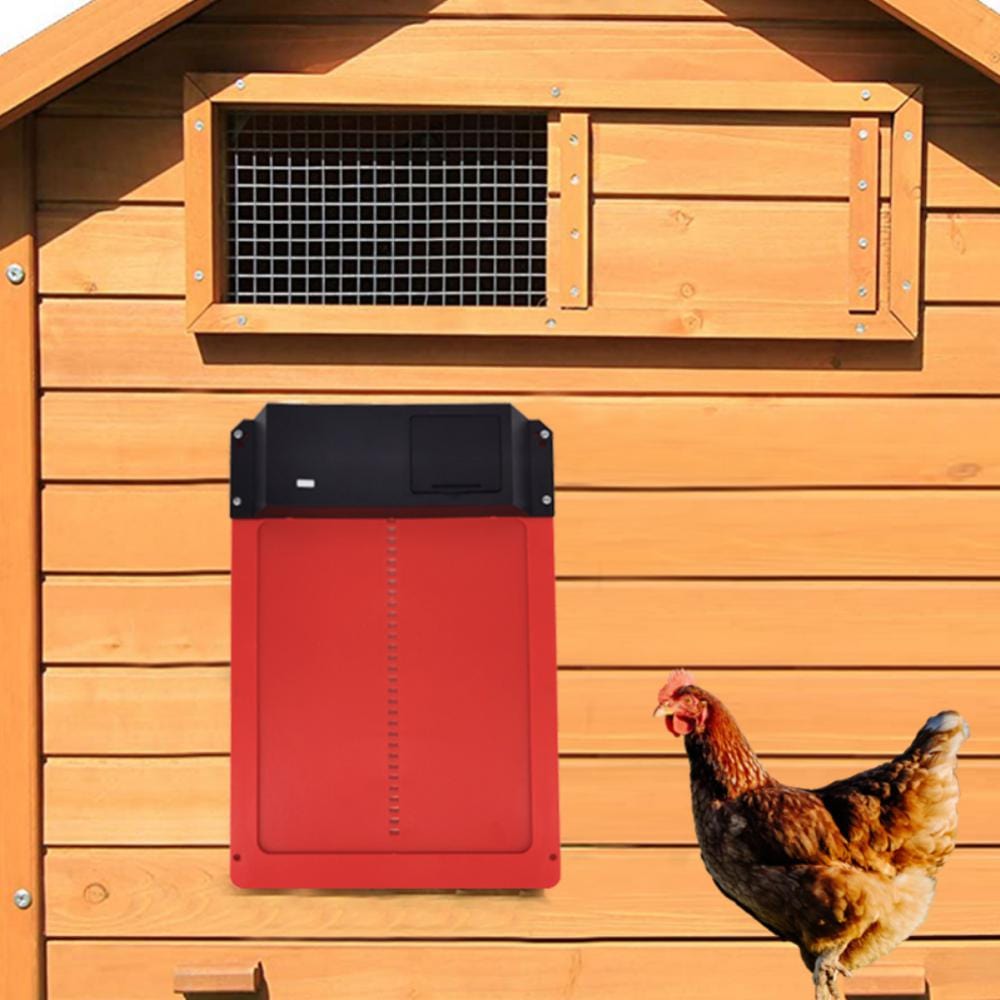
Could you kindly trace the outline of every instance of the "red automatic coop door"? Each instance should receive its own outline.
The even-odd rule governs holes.
[[[269,406],[253,421],[244,421],[233,433],[233,707],[232,878],[243,887],[360,888],[528,888],[554,885],[559,873],[555,692],[552,433],[508,406]]]

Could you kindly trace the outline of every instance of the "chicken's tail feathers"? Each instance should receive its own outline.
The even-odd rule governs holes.
[[[970,736],[970,729],[964,718],[957,711],[945,710],[928,719],[915,737],[911,749],[925,755],[955,758],[962,743]]]

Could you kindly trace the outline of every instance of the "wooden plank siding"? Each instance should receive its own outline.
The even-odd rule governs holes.
[[[764,581],[596,581],[562,581],[557,588],[560,663],[569,666],[758,666],[987,667],[995,665],[1000,633],[1000,582]],[[49,579],[43,589],[43,651],[48,663],[224,663],[229,659],[229,580],[211,576],[179,577],[64,577]],[[789,634],[788,620],[796,622],[794,634]]]
[[[50,389],[118,389],[253,390],[260,392],[434,392],[532,394],[619,393],[655,397],[667,394],[992,395],[997,390],[994,372],[1000,365],[1000,338],[995,336],[1000,310],[989,306],[927,307],[922,338],[918,342],[880,343],[804,341],[692,341],[681,339],[562,340],[449,337],[192,337],[185,331],[182,301],[149,300],[67,299],[46,299],[41,308],[42,377]]]
[[[973,730],[962,761],[961,847],[945,868],[928,923],[889,961],[926,968],[934,1000],[982,1000],[996,979],[1000,888],[1000,336],[1000,113],[995,86],[864,0],[225,0],[53,102],[38,118],[42,523],[47,991],[56,1000],[146,999],[168,996],[176,967],[263,963],[271,997],[432,1000],[618,1000],[672,996],[759,1000],[805,992],[810,979],[793,947],[777,943],[714,889],[695,850],[682,745],[649,716],[666,670],[683,665],[726,701],[777,778],[812,787],[899,753],[926,717],[948,706],[964,711]],[[184,72],[330,71],[348,79],[520,77],[549,90],[582,79],[917,82],[925,87],[924,329],[913,343],[841,341],[328,336],[193,336],[185,330],[181,79]],[[238,420],[276,402],[510,401],[555,429],[563,883],[548,893],[261,893],[236,891],[228,880],[229,620],[228,433]],[[741,301],[845,302],[848,166],[847,115],[638,115],[622,110],[592,115],[594,305],[685,305],[703,317]],[[890,177],[888,120],[882,119],[882,179]],[[672,968],[698,969],[697,987],[670,979]],[[553,205],[560,199],[558,161],[549,166]]]
[[[843,275],[846,264],[847,205],[744,201],[737,207],[723,201],[598,199],[594,214],[594,271],[601,276],[592,293],[595,307],[660,308],[681,303],[692,309],[732,303],[838,303],[844,298]],[[44,205],[38,214],[41,293],[45,295],[180,296],[184,293],[184,211],[180,205]],[[932,214],[927,217],[924,267],[928,302],[997,302],[1000,297],[994,264],[1000,252],[1000,214]],[[756,253],[728,262],[726,256],[732,241],[754,245]]]
[[[632,1000],[637,997],[664,998],[677,995],[676,984],[670,984],[670,969],[695,970],[698,993],[680,994],[707,1000],[732,1000],[734,983],[740,983],[740,1000],[765,1000],[802,995],[809,987],[808,975],[794,949],[778,942],[690,942],[458,943],[436,942],[378,944],[372,943],[203,942],[196,939],[158,942],[53,941],[48,948],[51,994],[63,1000],[107,1000],[108,981],[131,1000],[163,1000],[176,966],[196,961],[206,964],[231,964],[262,961],[272,995],[287,1000],[311,1000],[336,990],[338,995],[363,998],[432,997],[436,1000],[468,1000],[472,997],[489,997],[493,1000],[546,1000],[553,997],[570,997],[574,1000]],[[1000,946],[988,941],[922,941],[905,943],[893,956],[892,963],[922,966],[934,987],[934,1000],[983,1000],[982,984],[990,982],[1000,958]]]
[[[887,758],[905,749],[924,720],[946,705],[963,705],[975,734],[965,750],[969,756],[1000,755],[1000,681],[994,671],[952,668],[923,672],[888,669],[813,669],[806,671],[698,668],[698,680],[725,699],[759,752],[770,755],[801,756],[876,755]],[[52,756],[121,756],[226,754],[229,750],[228,668],[217,666],[110,666],[50,666],[45,675],[45,751]],[[560,749],[563,754],[609,756],[683,754],[683,746],[649,718],[665,671],[630,669],[563,669],[559,678]],[[864,699],[857,698],[858,684],[863,680]]]
[[[343,18],[331,23],[190,23],[173,30],[148,49],[132,55],[49,105],[49,114],[176,117],[182,102],[177,82],[185,72],[256,71],[325,72],[335,68],[343,76],[433,76],[490,80],[505,75],[536,81],[546,94],[557,77],[564,84],[576,77],[658,79],[729,80],[742,75],[752,79],[795,82],[817,80],[926,82],[931,119],[996,122],[995,98],[988,81],[923,38],[897,24],[821,24],[791,21],[775,23],[725,20],[533,19],[484,18]]]
[[[694,397],[650,398],[642,396],[475,396],[465,400],[508,400],[555,429],[557,486],[564,488],[834,487],[993,486],[1000,484],[1000,399],[945,399]],[[99,481],[201,481],[228,477],[227,433],[242,419],[256,414],[266,402],[293,401],[304,397],[221,393],[119,393],[57,392],[43,398],[42,472],[45,480]],[[403,396],[351,395],[355,403],[456,399],[439,395]],[[314,402],[335,402],[346,397],[326,394],[305,397]]]
[[[45,768],[45,841],[48,846],[227,846],[229,842],[229,759],[224,756],[93,759],[89,758],[51,758]],[[560,770],[560,814],[563,842],[568,845],[696,845],[693,819],[687,804],[689,793],[688,763],[682,759],[569,757],[562,760]],[[960,771],[963,804],[959,834],[959,846],[996,844],[996,816],[1000,806],[1000,761],[993,759],[963,760]],[[881,762],[881,757],[820,759],[763,759],[774,776],[799,787],[814,788]]]
[[[577,939],[582,938],[767,938],[769,933],[715,889],[696,848],[568,848],[564,853],[563,876],[558,886],[541,893],[287,893],[239,891],[231,884],[227,848],[159,848],[52,848],[46,853],[47,929],[55,937],[224,937],[459,938]],[[936,898],[920,936],[971,936],[1000,921],[1000,849],[958,849],[940,878]]]
[[[557,572],[559,577],[1000,577],[1000,494],[992,490],[919,490],[670,491],[566,492],[561,495],[557,537]],[[230,559],[229,493],[225,484],[152,484],[138,485],[48,485],[43,494],[43,569],[48,573],[195,573],[228,571]]]

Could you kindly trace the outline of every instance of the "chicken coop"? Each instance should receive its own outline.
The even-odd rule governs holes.
[[[928,715],[957,708],[973,730],[962,756],[959,840],[924,926],[869,974],[869,994],[966,1000],[1000,998],[1000,74],[1000,16],[976,0],[96,0],[0,58],[0,671],[0,1000],[161,1000],[179,994],[351,1000],[718,1000],[810,996],[801,958],[715,890],[696,845],[683,746],[649,716],[668,672],[682,666],[726,703],[775,777],[811,788],[901,752]],[[561,881],[530,891],[259,891],[230,881],[230,434],[269,403],[510,404],[554,433]]]

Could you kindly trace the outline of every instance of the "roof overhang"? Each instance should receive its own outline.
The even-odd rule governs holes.
[[[214,0],[91,0],[87,5],[0,57],[0,128],[35,110],[181,22],[211,5]],[[870,0],[878,6],[981,71],[993,81],[1000,84],[1000,15],[978,0]]]
[[[876,5],[982,72],[995,82],[1000,84],[1000,14],[978,0],[872,0]]]
[[[214,0],[92,0],[79,9],[0,57],[0,128],[37,109],[134,50],[209,6]]]

